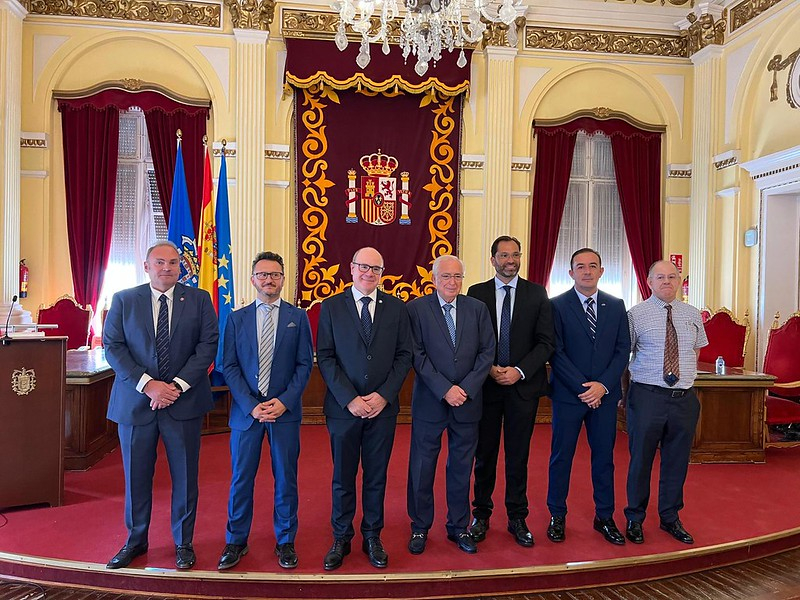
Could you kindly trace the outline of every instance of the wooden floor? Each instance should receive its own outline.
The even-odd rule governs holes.
[[[695,574],[641,583],[590,589],[507,596],[483,596],[472,600],[720,600],[738,599],[747,600],[783,600],[800,599],[800,548],[788,552],[738,565],[715,569]],[[78,589],[11,581],[0,578],[0,600],[167,600],[164,596],[143,595]],[[180,600],[190,600],[185,595]]]

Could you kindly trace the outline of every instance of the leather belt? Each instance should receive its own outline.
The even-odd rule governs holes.
[[[693,388],[685,389],[674,389],[658,386],[640,383],[634,381],[633,384],[651,392],[667,396],[674,398],[686,396]]]

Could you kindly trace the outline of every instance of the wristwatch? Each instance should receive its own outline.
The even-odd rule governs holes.
[[[184,391],[180,384],[176,381],[174,379],[171,383],[179,392],[183,392]]]

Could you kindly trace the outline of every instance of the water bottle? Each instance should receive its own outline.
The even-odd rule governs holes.
[[[718,375],[725,375],[725,362],[723,356],[718,356],[715,363],[715,373]]]

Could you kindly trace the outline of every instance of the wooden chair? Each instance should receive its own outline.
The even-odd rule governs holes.
[[[321,300],[316,300],[306,309],[309,320],[312,336],[312,342],[314,350],[316,353],[317,337],[318,325],[321,307]]]
[[[709,318],[703,322],[709,344],[700,350],[699,362],[713,363],[719,355],[723,357],[728,367],[742,367],[744,364],[745,348],[750,335],[749,316],[746,310],[743,322],[738,321],[727,308],[721,308],[712,314],[707,308],[704,312],[708,312]]]
[[[780,314],[776,313],[768,338],[763,367],[764,372],[776,377],[776,382],[768,392],[766,399],[767,446],[783,446],[800,444],[800,430],[792,430],[791,439],[771,441],[771,427],[800,423],[800,361],[797,357],[798,348],[800,348],[800,312],[794,312],[783,325],[779,325]]]
[[[38,313],[37,322],[41,324],[56,324],[59,328],[43,330],[46,336],[68,336],[67,349],[76,349],[87,346],[90,332],[90,327],[93,311],[91,306],[81,307],[71,295],[64,295],[59,298],[50,306],[41,305]]]

